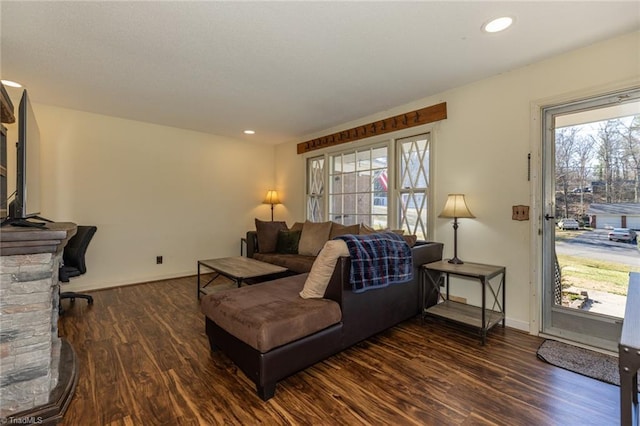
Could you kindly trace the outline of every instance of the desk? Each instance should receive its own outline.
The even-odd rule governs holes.
[[[506,267],[474,263],[452,264],[444,260],[423,265],[422,281],[423,285],[422,295],[427,293],[426,284],[430,282],[437,289],[439,303],[424,310],[424,296],[423,303],[422,315],[430,315],[478,328],[480,332],[482,345],[485,344],[487,331],[500,322],[505,326],[505,307]],[[480,283],[482,295],[482,306],[478,307],[450,300],[449,295],[451,275],[475,279]],[[487,309],[487,288],[493,297],[491,309]],[[442,295],[440,282],[445,277],[446,296]],[[500,277],[500,283],[495,288],[490,281],[496,277]],[[434,279],[434,275],[440,278]]]

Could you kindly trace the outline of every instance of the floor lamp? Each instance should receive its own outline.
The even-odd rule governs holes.
[[[276,190],[268,190],[268,191],[265,198],[263,202],[263,204],[270,204],[271,206],[271,221],[273,222],[274,218],[273,213],[275,203],[276,204],[280,204],[278,194]]]
[[[453,228],[454,230],[454,257],[447,262],[454,264],[463,264],[464,262],[457,257],[457,240],[458,218],[476,218],[470,211],[467,205],[463,194],[449,194],[443,210],[438,217],[445,218],[454,218]]]

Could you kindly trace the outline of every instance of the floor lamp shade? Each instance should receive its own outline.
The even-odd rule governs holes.
[[[276,190],[268,190],[264,200],[263,199],[263,204],[270,204],[271,206],[271,221],[273,221],[273,213],[274,205],[276,204],[280,204],[280,202],[278,194]]]
[[[454,227],[454,257],[448,263],[459,264],[465,263],[457,257],[457,240],[458,218],[476,218],[470,211],[466,203],[464,194],[449,194],[447,200],[443,209],[439,216],[442,218],[454,218],[453,229]]]

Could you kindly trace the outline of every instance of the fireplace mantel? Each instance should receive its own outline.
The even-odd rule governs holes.
[[[2,244],[0,248],[0,255],[4,256],[28,254],[51,253],[60,253],[69,239],[75,235],[77,228],[76,224],[68,222],[53,222],[47,223],[46,228],[38,228],[7,226],[0,228],[0,240]]]

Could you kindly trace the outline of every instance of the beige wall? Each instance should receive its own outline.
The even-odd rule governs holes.
[[[269,186],[279,190],[283,204],[275,207],[276,218],[291,222],[304,219],[305,166],[303,156],[297,155],[294,141],[273,147],[162,126],[37,104],[33,105],[43,138],[43,216],[56,220],[97,225],[99,229],[87,255],[89,271],[64,288],[69,290],[101,288],[195,273],[197,259],[239,254],[239,239],[253,224],[254,217],[269,219],[269,206],[259,204]],[[537,181],[527,182],[527,153],[538,153],[540,141],[531,136],[531,104],[542,99],[579,96],[604,85],[620,84],[640,76],[640,33],[634,33],[469,85],[455,89],[302,138],[302,140],[440,102],[447,101],[449,118],[434,127],[434,194],[432,215],[441,209],[449,192],[465,192],[470,208],[478,219],[462,219],[459,231],[459,256],[464,260],[507,265],[507,323],[526,330],[537,317],[531,295],[540,283],[530,281],[536,266],[537,220],[523,222],[511,221],[511,205],[535,205]],[[445,244],[445,256],[452,256],[453,233],[450,220],[436,218],[433,238]],[[459,284],[455,292],[476,303],[478,291],[464,291],[468,285]],[[164,265],[155,265],[155,255],[164,255]],[[10,147],[17,136],[10,127]],[[533,175],[540,164],[534,154]]]
[[[42,216],[54,220],[96,225],[98,230],[87,252],[88,272],[65,286],[65,290],[92,289],[186,275],[195,273],[197,259],[239,255],[241,236],[252,227],[255,216],[266,220],[270,218],[269,206],[260,204],[267,189],[273,185],[274,171],[274,147],[184,130],[43,105],[34,104],[42,139],[42,161],[43,185]],[[156,265],[156,255],[164,256],[163,265]],[[18,138],[13,125],[10,129],[11,140]],[[15,151],[8,163],[15,164]]]
[[[507,321],[509,325],[527,330],[537,316],[532,294],[537,292],[538,282],[531,282],[532,270],[537,267],[538,221],[536,217],[526,222],[512,221],[512,205],[534,205],[539,180],[527,181],[527,154],[534,153],[532,168],[535,176],[540,165],[537,156],[541,141],[531,136],[531,103],[550,97],[574,98],[592,93],[598,87],[624,84],[640,77],[640,33],[634,33],[558,56],[552,59],[452,90],[305,137],[301,141],[389,116],[447,101],[448,118],[436,126],[434,145],[433,203],[437,213],[442,209],[448,193],[465,192],[468,204],[476,219],[462,219],[458,233],[459,241],[458,256],[464,260],[503,265],[507,266]],[[304,219],[304,158],[296,153],[295,142],[277,146],[276,180],[288,197],[287,205],[292,220]],[[453,232],[450,219],[436,219],[433,239],[445,243],[445,256],[451,257],[453,253]],[[454,283],[454,293],[468,298],[470,302],[479,303],[479,287],[463,283]]]

